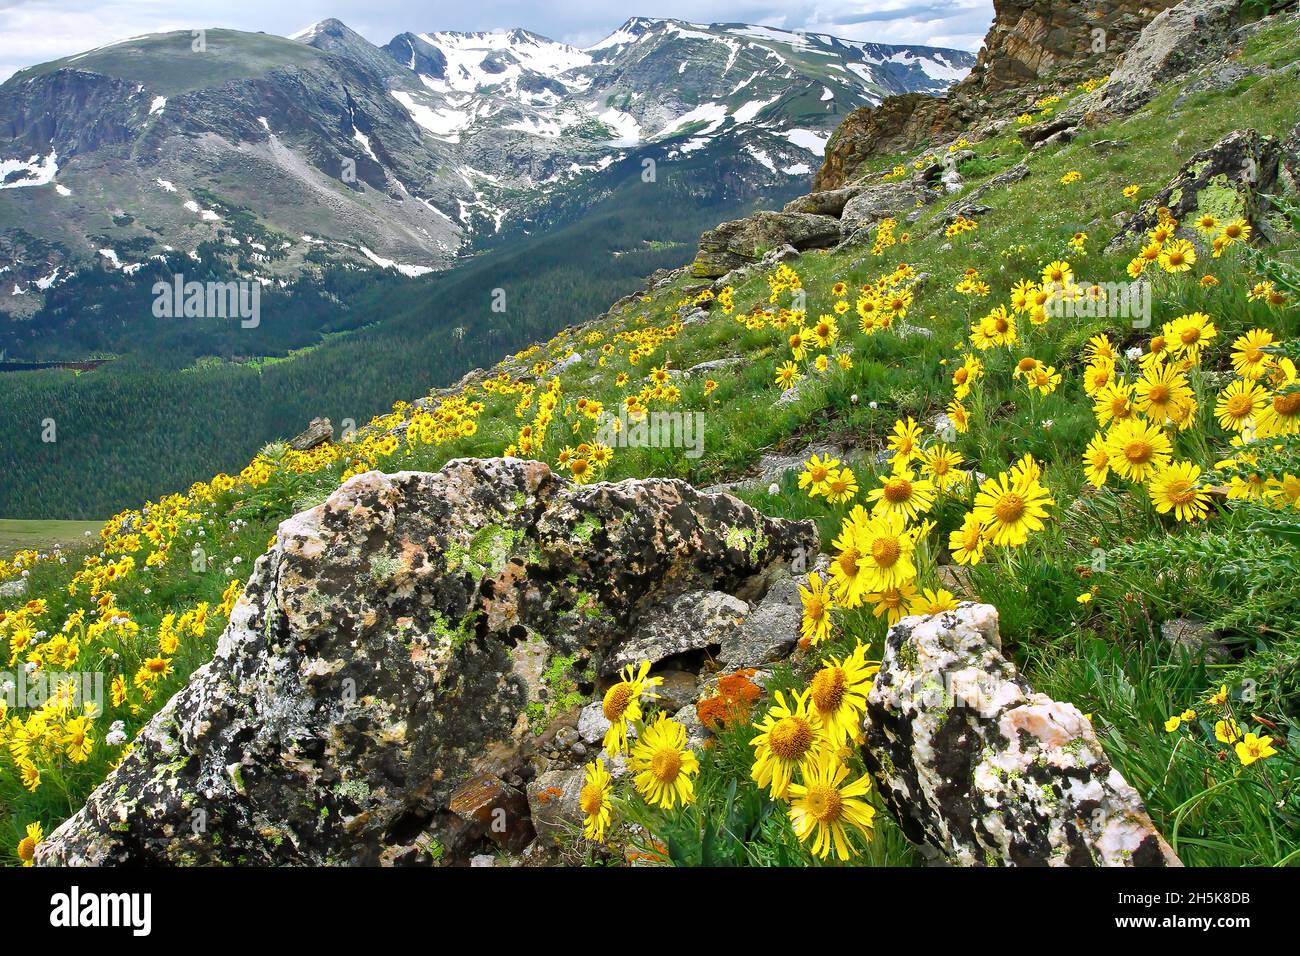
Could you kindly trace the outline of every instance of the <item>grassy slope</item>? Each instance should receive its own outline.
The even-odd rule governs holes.
[[[47,550],[56,545],[66,548],[83,543],[87,532],[96,534],[103,524],[98,521],[30,520],[0,519],[0,558],[9,558],[17,551],[26,549]]]
[[[796,403],[776,407],[775,367],[788,358],[781,333],[748,329],[715,310],[708,322],[686,327],[648,360],[630,367],[620,349],[598,370],[585,363],[562,374],[565,399],[596,398],[611,407],[639,387],[650,365],[687,368],[701,361],[742,355],[744,362],[713,374],[720,387],[706,397],[702,378],[681,379],[681,407],[706,413],[706,454],[692,460],[671,449],[619,449],[606,477],[674,476],[704,485],[741,474],[767,449],[796,450],[813,438],[842,440],[860,449],[851,460],[864,488],[877,486],[875,456],[898,417],[926,419],[951,399],[950,377],[971,321],[1008,296],[1014,280],[1036,275],[1043,262],[1065,256],[1087,280],[1121,280],[1126,257],[1102,257],[1115,217],[1133,207],[1120,190],[1136,182],[1148,197],[1171,177],[1186,158],[1232,129],[1249,125],[1275,135],[1289,130],[1300,85],[1293,73],[1242,82],[1223,92],[1200,94],[1174,112],[1172,90],[1128,121],[1087,133],[1065,148],[1032,156],[1030,179],[982,200],[992,207],[977,231],[949,243],[942,235],[943,208],[928,209],[911,229],[914,239],[876,258],[867,247],[808,255],[796,263],[814,313],[829,309],[833,282],[868,283],[906,259],[927,277],[907,318],[933,335],[860,335],[845,321],[843,345],[853,346],[854,368],[808,381]],[[970,467],[995,475],[1027,451],[1045,463],[1044,481],[1057,501],[1054,521],[1025,550],[991,558],[972,575],[972,590],[1001,610],[1005,646],[1039,688],[1089,712],[1116,765],[1139,790],[1160,827],[1190,865],[1270,864],[1293,859],[1299,842],[1293,766],[1285,757],[1240,775],[1189,736],[1167,735],[1163,719],[1199,702],[1227,671],[1173,654],[1151,629],[1158,621],[1186,614],[1217,615],[1211,592],[1176,569],[1103,577],[1093,606],[1075,604],[1091,549],[1184,533],[1135,495],[1117,489],[1084,496],[1078,459],[1096,426],[1079,382],[1082,346],[1094,331],[1109,331],[1121,348],[1144,344],[1146,335],[1115,324],[1056,321],[1042,330],[1029,329],[1015,355],[1031,354],[1063,371],[1066,383],[1052,396],[1029,398],[1008,379],[1009,356],[985,355],[991,372],[972,409],[972,430],[954,443]],[[211,564],[201,573],[176,560],[147,577],[137,574],[115,585],[116,602],[142,626],[140,658],[163,613],[218,599],[236,555],[245,563],[262,551],[276,521],[338,483],[340,464],[258,498],[247,525],[228,525],[239,491],[217,499],[205,518]],[[1158,281],[1155,324],[1196,309],[1211,313],[1221,333],[1205,364],[1220,369],[1232,338],[1257,325],[1294,338],[1297,313],[1245,302],[1244,290],[1253,279],[1237,255],[1199,265],[1222,283],[1208,292],[1187,279]],[[117,753],[98,741],[88,764],[67,765],[34,795],[21,790],[0,762],[0,853],[15,844],[24,823],[40,819],[48,830],[75,808]],[[475,435],[441,445],[399,450],[376,461],[384,470],[434,469],[453,456],[499,454],[519,432],[513,397],[477,395],[487,403]],[[695,814],[722,814],[729,780],[741,779],[741,800],[751,799],[745,730],[737,730],[706,755]],[[583,327],[533,358],[558,358],[571,346],[589,353],[585,337],[665,325],[685,297],[671,288],[617,317]],[[775,496],[762,490],[742,495],[769,514],[818,519],[828,547],[844,511],[805,498],[789,475]],[[801,861],[780,813],[755,822],[740,859],[753,863]],[[40,564],[32,572],[33,594],[49,597],[51,622],[76,605],[62,594],[68,571]],[[883,813],[866,863],[907,863],[913,856]],[[846,614],[830,651],[841,651],[860,638],[879,646],[885,626],[867,614]],[[1300,53],[1296,30],[1290,29],[1254,41],[1248,58],[1282,63]],[[1023,148],[1008,134],[975,147],[989,172],[1023,158]],[[176,656],[176,673],[159,686],[159,704],[211,650],[210,634]],[[1212,425],[1179,453],[1211,465],[1227,438]],[[989,299],[972,302],[952,290],[967,267],[977,268],[993,288]],[[945,499],[933,513],[943,542],[970,502]],[[737,313],[767,302],[767,285],[757,276],[736,291]],[[553,462],[561,445],[578,440],[555,424],[542,456]],[[920,585],[936,586],[936,556],[929,548],[920,561]],[[801,686],[806,674],[782,666],[771,686]],[[1272,621],[1263,634],[1294,638],[1294,621]],[[1086,258],[1065,246],[1076,230],[1089,232]],[[1084,174],[1074,187],[1056,185],[1066,170]],[[154,708],[125,718],[132,733]],[[1201,417],[1210,420],[1213,394],[1201,396]],[[1093,142],[1120,139],[1123,149],[1097,150]],[[615,384],[619,372],[631,373],[630,385]],[[1276,714],[1265,700],[1255,710]]]
[[[205,30],[206,51],[193,50],[196,39],[189,30],[157,34],[105,46],[96,50],[34,66],[15,75],[13,82],[19,82],[63,68],[81,69],[141,84],[154,95],[176,96],[195,90],[217,87],[234,80],[264,76],[274,68],[307,67],[319,62],[326,55],[306,44],[271,35],[222,29]]]

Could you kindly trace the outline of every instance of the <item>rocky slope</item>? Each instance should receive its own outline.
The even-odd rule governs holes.
[[[1176,4],[1177,0],[1086,0],[1074,3],[1054,3],[1047,0],[994,0],[995,19],[971,73],[942,97],[932,99],[905,95],[855,111],[840,125],[828,146],[825,162],[814,179],[814,190],[833,190],[853,179],[862,162],[870,157],[917,148],[949,138],[1015,106],[1031,110],[1040,97],[1061,86],[1100,76],[1137,37],[1145,24],[1156,14]]]
[[[703,25],[637,18],[585,52],[522,30],[487,34],[405,33],[379,48],[337,20],[325,20],[290,38],[219,30],[138,37],[17,73],[0,88],[0,309],[30,312],[43,291],[89,263],[130,271],[150,257],[220,252],[245,275],[266,281],[295,273],[307,263],[338,260],[417,274],[447,266],[460,253],[510,230],[536,228],[575,214],[601,193],[606,176],[646,158],[665,165],[689,158],[690,177],[716,164],[709,181],[745,198],[809,175],[842,113],[902,91],[938,92],[965,74],[974,58],[960,51],[883,46],[732,24]],[[689,191],[677,190],[666,201],[689,201]]]

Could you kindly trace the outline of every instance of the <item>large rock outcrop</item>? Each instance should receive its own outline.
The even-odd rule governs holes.
[[[966,603],[954,611],[925,618],[907,617],[889,630],[881,670],[870,693],[864,721],[864,756],[885,800],[909,838],[959,865],[1161,866],[1182,865],[1153,826],[1138,794],[1109,763],[1088,719],[1073,706],[1034,692],[1001,653],[997,612],[992,606]]]
[[[742,219],[725,222],[701,236],[697,258],[692,267],[693,275],[704,278],[718,278],[734,270],[759,262],[767,252],[787,245],[798,251],[833,246],[840,238],[839,220],[831,216],[799,212],[765,212]]]
[[[703,591],[760,601],[782,565],[816,551],[813,523],[768,519],[729,495],[703,495],[678,480],[649,480],[576,487],[535,461],[454,460],[437,473],[367,473],[349,480],[326,503],[281,523],[274,546],[258,561],[212,659],[142,730],[132,751],[78,812],[40,844],[38,862],[45,865],[168,864],[359,864],[458,861],[483,848],[517,852],[534,838],[526,794],[536,751],[578,736],[556,728],[573,696],[599,692],[579,675],[565,695],[549,681],[547,664],[562,656],[571,675],[600,674],[630,634],[644,633],[642,618],[677,595]]]
[[[949,139],[981,119],[1033,99],[1037,86],[1071,84],[1103,73],[1138,36],[1144,25],[1178,0],[1085,0],[1063,3],[1052,0],[994,0],[995,19],[971,73],[942,98],[907,95],[888,98],[874,108],[865,107],[850,113],[828,142],[824,162],[814,179],[813,190],[835,190],[854,180],[862,163],[870,157],[911,150]]]
[[[1193,155],[1167,185],[1140,206],[1123,224],[1107,247],[1107,253],[1129,252],[1134,255],[1147,232],[1158,223],[1160,210],[1167,209],[1174,218],[1185,223],[1181,233],[1192,241],[1203,242],[1205,237],[1192,228],[1192,221],[1198,214],[1213,214],[1221,223],[1244,217],[1271,238],[1264,195],[1277,189],[1284,170],[1282,165],[1283,147],[1275,137],[1261,135],[1254,129],[1232,131],[1214,145]]]
[[[1080,116],[1093,114],[1096,121],[1127,115],[1144,105],[1157,94],[1159,85],[1219,58],[1229,49],[1240,16],[1241,0],[1182,0],[1151,20],[1124,53],[1107,83],[1089,96],[1076,101],[1065,115]]]

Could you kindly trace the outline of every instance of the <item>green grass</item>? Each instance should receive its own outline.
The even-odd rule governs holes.
[[[291,67],[308,68],[320,63],[325,54],[306,44],[267,34],[210,28],[205,33],[206,51],[193,50],[195,38],[190,30],[156,34],[102,47],[89,52],[32,67],[15,75],[14,83],[63,68],[80,68],[142,85],[152,94],[176,96],[195,90],[214,88],[233,81],[263,76],[273,69]]]
[[[47,550],[56,544],[64,548],[74,548],[87,542],[87,533],[96,537],[103,522],[97,521],[71,520],[30,520],[0,519],[0,559],[8,558],[20,550]]]

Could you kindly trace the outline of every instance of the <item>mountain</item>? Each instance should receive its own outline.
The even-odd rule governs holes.
[[[975,57],[962,51],[880,45],[746,25],[635,18],[586,51],[520,29],[495,33],[402,33],[381,48],[332,18],[287,38],[228,30],[168,33],[133,38],[20,71],[0,86],[0,309],[20,318],[38,310],[45,292],[86,266],[132,274],[152,260],[175,272],[190,262],[220,261],[238,275],[268,283],[285,280],[314,265],[339,262],[415,275],[443,268],[485,244],[580,217],[632,163],[655,160],[663,201],[695,203],[702,192],[739,201],[801,188],[843,114],[897,92],[938,92],[965,74]]]

